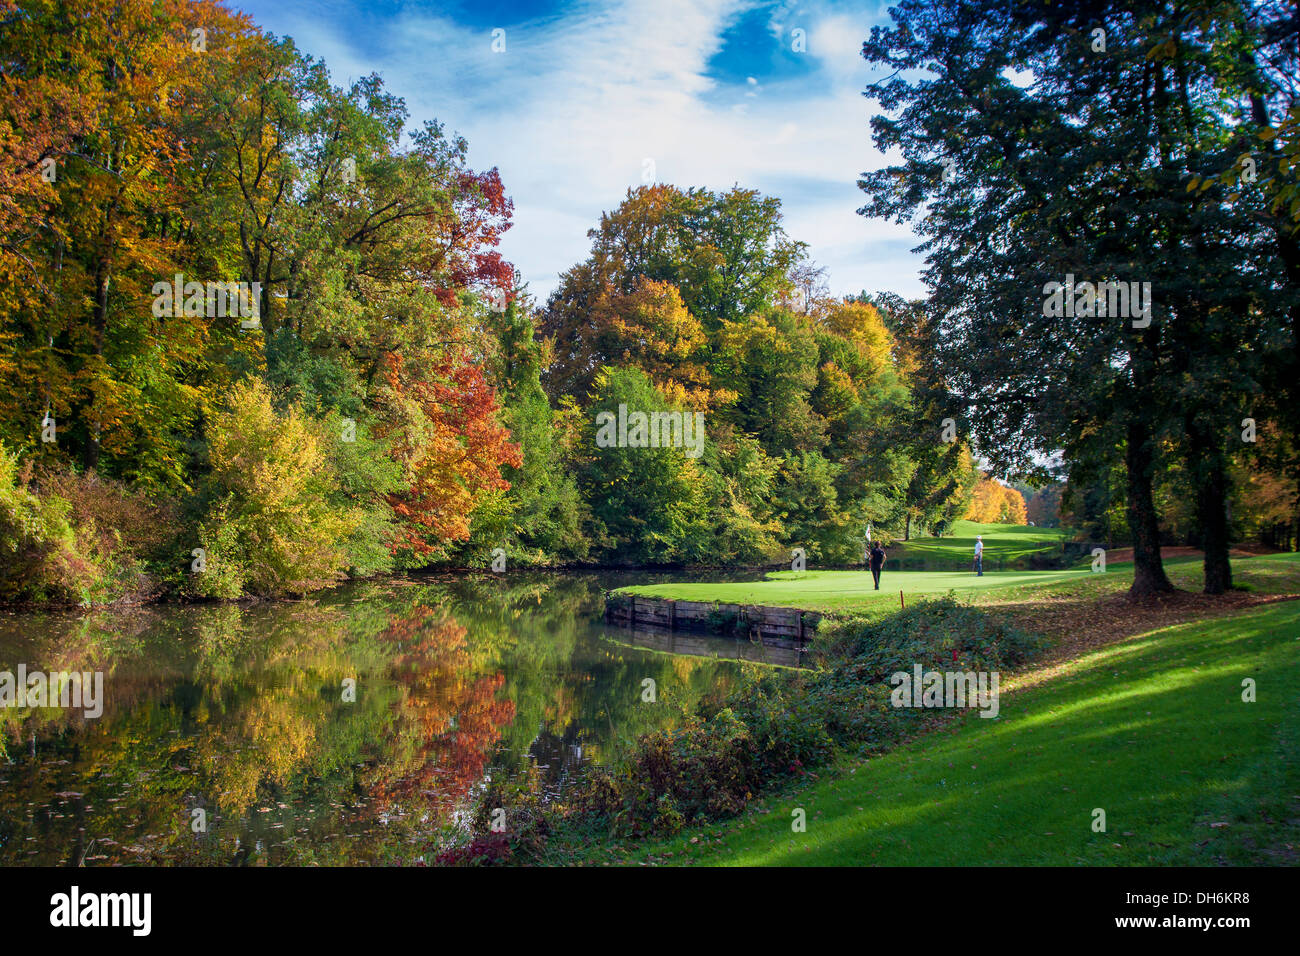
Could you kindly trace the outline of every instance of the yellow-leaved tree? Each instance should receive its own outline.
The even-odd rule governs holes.
[[[324,448],[312,422],[292,406],[282,413],[276,411],[269,388],[259,380],[244,380],[231,389],[226,407],[214,413],[207,430],[212,470],[209,479],[210,506],[199,531],[203,553],[192,566],[192,588],[201,595],[230,598],[245,593],[267,595],[304,592],[342,578],[348,562],[344,544],[363,518],[360,510],[331,506],[329,496],[336,491],[332,470],[326,467]]]
[[[1000,523],[1018,525],[1025,525],[1027,521],[1027,509],[1023,496],[1018,490],[1004,485],[982,473],[975,489],[967,519],[982,523]]]

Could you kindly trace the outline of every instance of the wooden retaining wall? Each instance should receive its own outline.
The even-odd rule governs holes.
[[[616,626],[711,633],[729,637],[744,637],[773,646],[800,647],[811,638],[823,616],[819,613],[788,608],[674,600],[619,594],[605,594],[605,621]]]
[[[626,645],[669,654],[702,657],[712,659],[746,661],[796,668],[806,666],[808,645],[788,646],[734,639],[721,640],[716,636],[683,631],[672,631],[657,627],[622,628],[617,641]]]

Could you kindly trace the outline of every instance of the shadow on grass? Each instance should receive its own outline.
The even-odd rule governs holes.
[[[1295,749],[1281,759],[1291,770],[1278,770],[1278,732],[1288,707],[1293,714],[1300,671],[1299,606],[1289,603],[1218,620],[1170,627],[1140,640],[1090,653],[1073,664],[1068,676],[1019,692],[1004,693],[1000,718],[993,722],[969,713],[944,730],[786,798],[768,801],[776,812],[753,820],[725,841],[739,850],[708,862],[774,865],[989,865],[1138,865],[1281,861],[1300,821],[1272,828],[1257,818],[1294,779]],[[1245,854],[1232,851],[1231,828],[1250,831],[1252,847]],[[797,806],[807,810],[807,833],[791,833],[789,811]],[[1258,682],[1258,703],[1243,703],[1241,681],[1249,676]],[[1106,811],[1106,832],[1093,832],[1094,810]]]

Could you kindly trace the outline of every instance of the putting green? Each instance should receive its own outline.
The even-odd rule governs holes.
[[[999,587],[1050,584],[1070,580],[1084,580],[1091,572],[1087,570],[986,572],[982,577],[968,571],[884,572],[879,591],[875,591],[871,573],[864,571],[838,571],[774,572],[761,582],[670,583],[622,588],[620,592],[667,599],[835,610],[898,602],[900,589],[905,596],[981,590]]]

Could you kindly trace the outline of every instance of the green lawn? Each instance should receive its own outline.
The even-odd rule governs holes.
[[[1066,534],[1063,530],[961,521],[954,523],[955,536],[942,538],[921,537],[905,544],[898,542],[889,549],[889,561],[878,592],[868,571],[813,570],[772,572],[762,582],[712,583],[668,583],[624,588],[620,591],[645,596],[699,601],[796,607],[816,611],[869,610],[898,607],[900,589],[907,596],[950,592],[975,592],[997,587],[1036,586],[1079,580],[1089,572],[1086,568],[1059,571],[989,570],[995,564],[1015,561],[1037,552],[1056,552]],[[986,571],[982,577],[970,570],[900,571],[890,569],[896,558],[924,560],[945,566],[972,564],[975,535],[984,535]]]
[[[898,609],[900,588],[905,597],[946,593],[952,589],[960,593],[1003,587],[1038,586],[1087,578],[1091,571],[1070,570],[1049,572],[1020,571],[986,572],[982,577],[968,571],[904,572],[884,572],[880,591],[875,591],[872,576],[868,571],[837,571],[773,572],[764,581],[723,583],[669,583],[622,588],[620,592],[652,597],[698,601],[795,607],[817,611]]]
[[[881,590],[875,592],[869,571],[840,571],[772,572],[761,582],[672,582],[623,588],[619,592],[671,599],[793,607],[824,612],[862,611],[868,613],[886,613],[899,607],[899,591],[903,590],[905,599],[953,591],[978,603],[1012,603],[1050,597],[1096,597],[1125,590],[1132,584],[1132,562],[1111,562],[1103,574],[1087,570],[986,572],[981,578],[968,571],[945,572],[887,571],[882,575]],[[1300,553],[1285,553],[1233,560],[1234,581],[1260,593],[1295,593],[1300,587]],[[1164,560],[1165,568],[1176,588],[1198,591],[1202,583],[1202,563],[1199,557],[1185,556]]]
[[[1087,654],[1020,691],[1004,682],[1000,716],[992,721],[969,714],[880,758],[844,764],[827,776],[757,803],[748,815],[661,842],[629,847],[589,848],[589,862],[695,862],[734,865],[1072,865],[1247,864],[1300,862],[1300,603],[1285,602],[1219,619],[1164,628]],[[1258,682],[1258,703],[1242,702],[1242,678]],[[791,832],[792,810],[806,811],[807,832]],[[1106,833],[1092,831],[1094,807],[1106,810]]]
[[[1000,562],[1010,562],[1023,559],[1035,553],[1057,553],[1068,534],[1062,529],[958,521],[953,524],[953,535],[942,537],[918,537],[906,542],[895,542],[887,551],[890,558],[928,560],[946,563],[957,562],[972,563],[976,536],[982,536],[985,547],[985,566]]]

